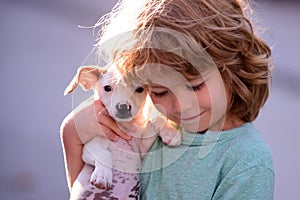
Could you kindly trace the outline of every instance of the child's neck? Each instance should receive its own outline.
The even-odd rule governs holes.
[[[246,122],[240,119],[232,118],[227,118],[222,129],[223,130],[228,130],[239,127],[245,123]]]

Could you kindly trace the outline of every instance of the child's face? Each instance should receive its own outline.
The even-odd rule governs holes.
[[[154,80],[150,85],[150,95],[154,104],[155,104],[158,110],[167,116],[167,118],[181,125],[181,127],[188,131],[197,132],[208,129],[213,130],[221,130],[223,127],[227,108],[228,96],[228,91],[225,87],[222,79],[218,70],[214,70],[204,74],[190,81],[188,81],[181,75],[169,73],[160,73],[156,74]]]

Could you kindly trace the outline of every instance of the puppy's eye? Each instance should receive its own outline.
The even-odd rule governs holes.
[[[138,89],[137,87],[135,91],[139,93],[141,93],[145,90],[144,89],[143,87],[138,87]]]
[[[108,92],[112,91],[112,87],[110,85],[106,85],[103,87],[106,92]]]

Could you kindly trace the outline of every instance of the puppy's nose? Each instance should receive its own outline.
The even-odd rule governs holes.
[[[128,113],[131,109],[131,105],[126,103],[127,104],[122,104],[118,103],[116,106],[117,111],[121,114],[123,114]]]

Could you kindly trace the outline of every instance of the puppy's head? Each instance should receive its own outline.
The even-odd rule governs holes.
[[[127,74],[123,75],[113,66],[110,67],[105,70],[101,70],[95,66],[85,66],[79,68],[75,76],[65,91],[65,94],[68,94],[74,91],[79,84],[84,90],[94,89],[95,97],[96,99],[100,99],[108,111],[111,116],[117,121],[129,121],[131,120],[140,114],[145,103],[147,92],[141,81]]]

